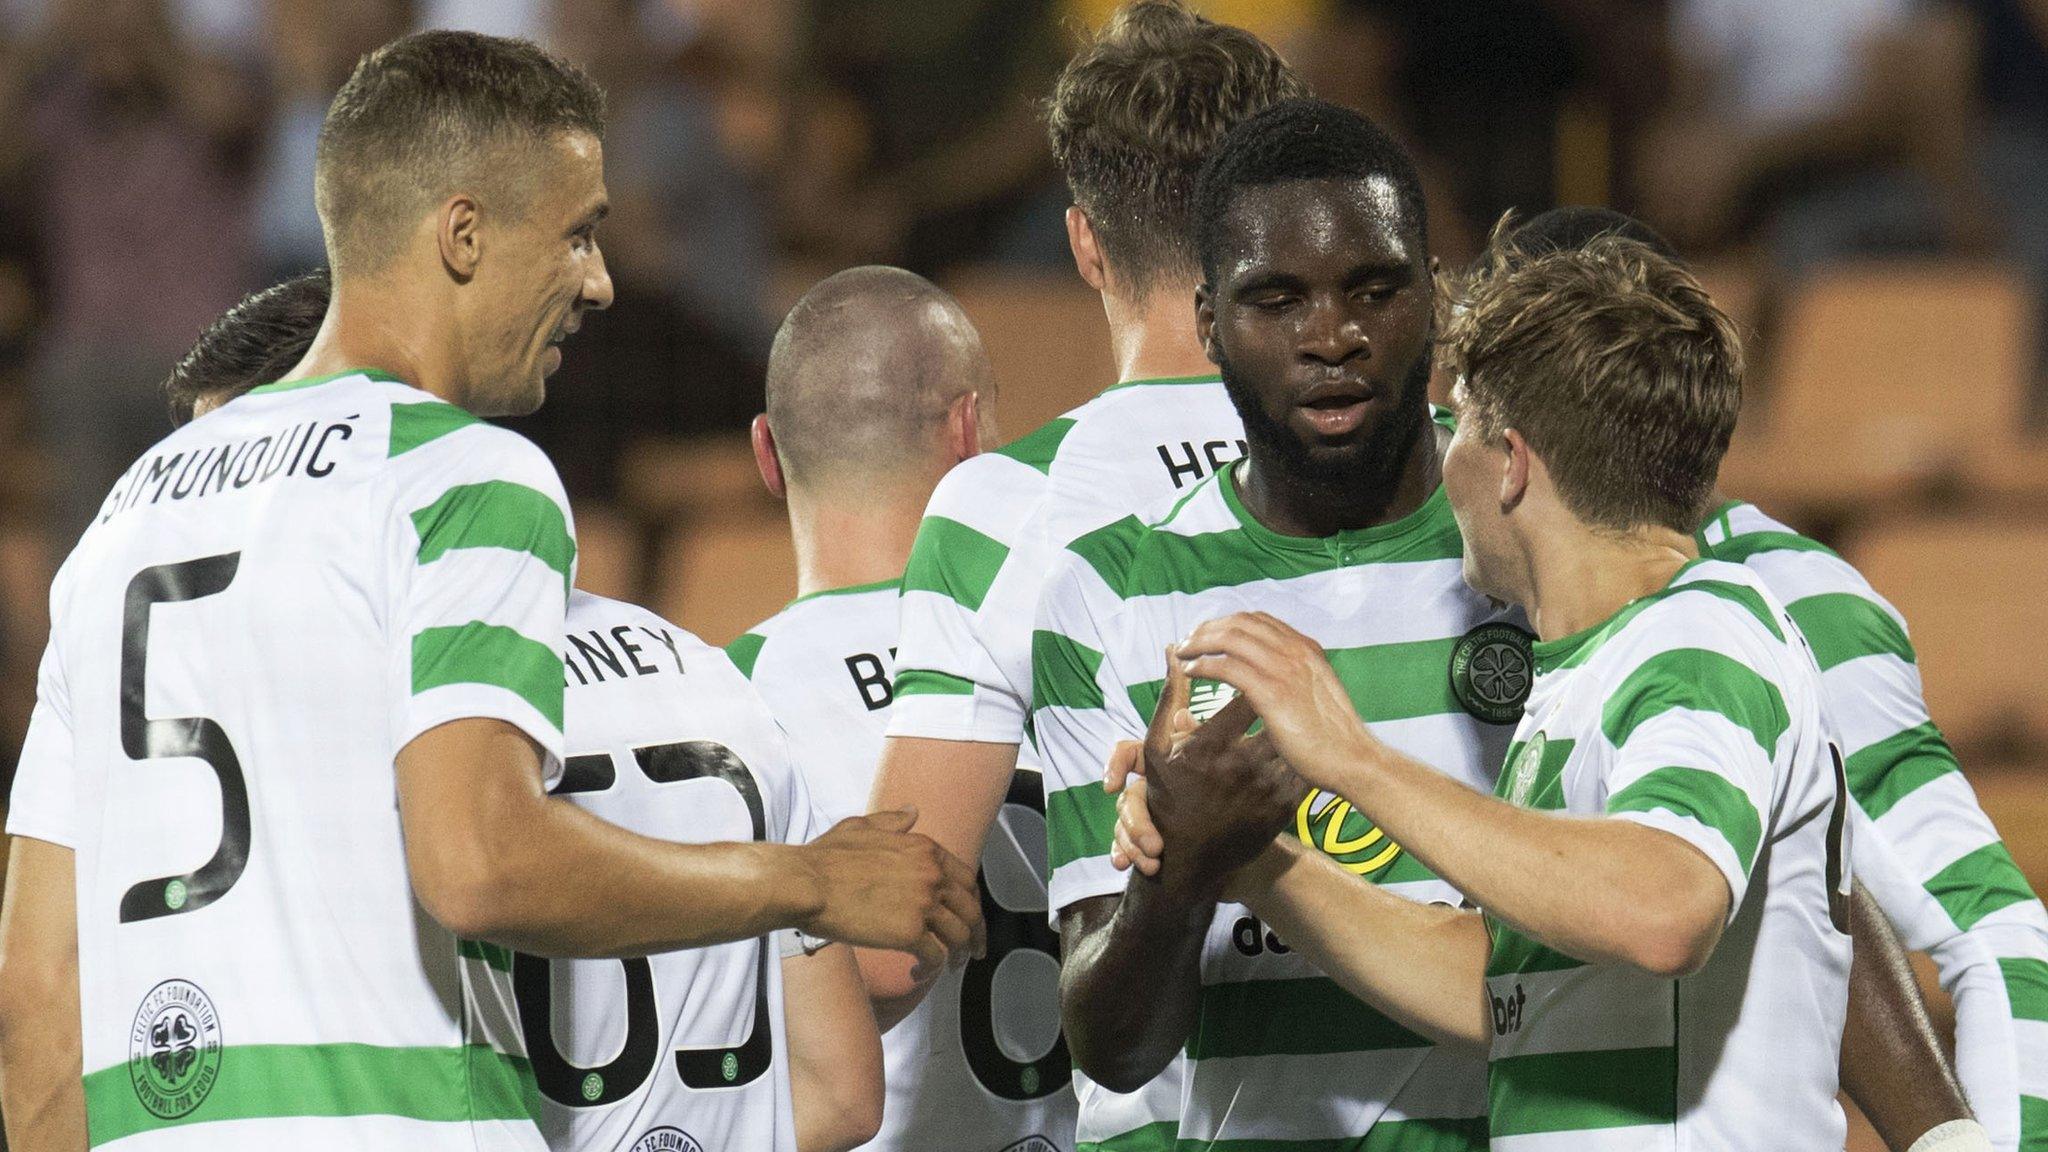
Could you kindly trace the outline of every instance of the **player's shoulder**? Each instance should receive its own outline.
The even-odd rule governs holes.
[[[897,630],[901,578],[813,592],[797,597],[776,614],[756,624],[726,646],[725,651],[742,674],[759,685],[764,677],[775,678],[787,672],[790,664],[825,649],[841,647],[846,640],[892,647]]]
[[[1057,439],[1044,437],[1056,421],[1000,449],[981,453],[953,465],[941,479],[927,505],[926,517],[942,517],[965,524],[996,526],[1024,521],[1042,498],[1047,485],[1046,469],[1040,458],[1057,449]]]
[[[1688,564],[1666,588],[1637,602],[1618,617],[1613,632],[1600,643],[1600,662],[1608,679],[1641,679],[1648,667],[1680,676],[1708,674],[1726,664],[1739,665],[1773,681],[1784,677],[1792,668],[1799,637],[1785,610],[1758,575],[1742,565],[1707,558]]]

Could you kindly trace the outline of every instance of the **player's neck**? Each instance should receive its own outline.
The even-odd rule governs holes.
[[[1209,361],[1196,334],[1193,284],[1163,286],[1151,292],[1142,301],[1132,302],[1107,292],[1103,298],[1119,382],[1215,374],[1215,366]]]
[[[1596,530],[1575,521],[1536,534],[1525,544],[1530,585],[1522,604],[1541,641],[1570,636],[1608,621],[1631,602],[1665,588],[1684,565],[1695,558],[1691,537],[1663,528],[1645,528],[1622,534]]]
[[[1248,467],[1238,472],[1239,494],[1247,512],[1261,524],[1281,535],[1314,538],[1395,522],[1417,511],[1441,484],[1441,454],[1444,442],[1430,422],[1418,431],[1405,463],[1389,483],[1367,490],[1294,475],[1287,470],[1280,454],[1255,440],[1250,446]]]
[[[422,310],[409,295],[387,284],[346,280],[335,284],[334,298],[306,355],[283,379],[307,379],[359,369],[375,369],[458,405],[467,391],[466,378],[459,370],[464,358],[458,342],[451,342],[444,335],[452,329],[429,309]]]
[[[924,497],[870,492],[859,501],[819,500],[792,491],[789,505],[798,569],[798,595],[803,595],[893,580],[903,574],[923,511]]]

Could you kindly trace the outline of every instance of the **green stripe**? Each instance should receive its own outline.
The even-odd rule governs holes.
[[[2002,843],[1994,841],[1960,858],[1927,880],[1925,887],[1944,908],[1960,930],[1968,931],[1987,916],[2013,904],[2034,899],[2034,893]]]
[[[1176,1120],[1155,1122],[1101,1141],[1079,1142],[1075,1145],[1076,1152],[1170,1152],[1174,1148],[1178,1125]]]
[[[1196,1060],[1253,1056],[1310,1055],[1427,1047],[1430,1042],[1351,995],[1329,978],[1309,978],[1242,981],[1203,985],[1195,1030],[1187,1045],[1187,1055]]]
[[[1933,780],[1959,770],[1955,756],[1937,726],[1931,720],[1863,748],[1845,759],[1845,773],[1851,793],[1871,819],[1881,818],[1906,797]]]
[[[478,961],[497,971],[510,972],[512,965],[512,950],[489,942],[459,939],[457,948],[459,957]]]
[[[1673,766],[1652,770],[1609,798],[1606,811],[1611,815],[1628,812],[1646,812],[1659,809],[1694,818],[1721,834],[1734,851],[1745,876],[1749,874],[1760,839],[1762,819],[1752,800],[1741,788],[1720,775],[1704,769]]]
[[[258,386],[249,390],[249,394],[272,394],[300,390],[344,378],[361,377],[380,382],[403,383],[397,376],[377,370],[357,368],[303,379],[280,381]]]
[[[926,516],[920,524],[903,580],[903,590],[934,592],[945,596],[971,611],[978,611],[1010,550],[1002,543],[958,521],[941,516]]]
[[[1028,434],[997,450],[997,454],[1007,457],[1034,468],[1042,473],[1048,473],[1062,441],[1076,423],[1073,419],[1062,417],[1050,421]]]
[[[1638,665],[1603,705],[1602,731],[1618,750],[1642,724],[1675,709],[1716,712],[1751,733],[1767,757],[1774,759],[1778,741],[1791,723],[1778,687],[1751,668],[1721,653],[1699,648],[1676,648],[1657,653]]]
[[[1589,1130],[1676,1122],[1675,1049],[1667,1047],[1512,1056],[1491,1062],[1489,1073],[1491,1132],[1494,1137]]]
[[[1182,1139],[1172,1144],[1176,1152],[1484,1152],[1487,1145],[1487,1122],[1484,1116],[1459,1119],[1436,1118],[1377,1122],[1364,1135],[1311,1139],[1229,1138],[1216,1140]]]
[[[1787,532],[1763,531],[1735,536],[1714,547],[1703,551],[1708,558],[1731,563],[1742,564],[1758,554],[1783,551],[1812,552],[1833,556],[1837,555],[1832,549],[1806,537]]]
[[[539,1096],[528,1062],[479,1045],[441,1048],[393,1048],[359,1044],[230,1046],[221,1050],[218,1077],[200,1105],[175,1121],[159,1118],[143,1107],[131,1082],[128,1064],[101,1069],[83,1078],[91,1145],[96,1146],[143,1132],[209,1122],[252,1119],[384,1115],[444,1123],[532,1119],[539,1114]]]
[[[499,548],[531,554],[563,577],[566,596],[577,549],[561,506],[541,491],[505,480],[453,486],[428,506],[410,514],[419,537],[418,562],[427,564],[456,549]]]
[[[974,693],[974,683],[968,679],[939,671],[922,669],[900,670],[894,684],[895,697],[916,696],[968,696]]]
[[[1486,922],[1491,940],[1491,949],[1485,972],[1488,977],[1507,976],[1569,970],[1586,966],[1583,962],[1548,947],[1502,921],[1488,914]]]
[[[1105,705],[1104,696],[1096,677],[1104,655],[1063,634],[1047,630],[1034,630],[1032,643],[1033,709],[1058,706],[1073,709],[1102,709]]]
[[[1901,624],[1874,601],[1853,593],[1830,593],[1806,597],[1788,605],[1786,609],[1807,639],[1823,672],[1846,661],[1869,655],[1888,654],[1913,664],[1917,657]]]
[[[391,424],[387,458],[394,458],[459,429],[479,422],[478,418],[460,407],[440,401],[406,402],[391,405]]]
[[[1111,848],[1116,817],[1116,798],[1104,791],[1100,783],[1092,782],[1051,792],[1046,798],[1046,815],[1049,867],[1053,870],[1079,859],[1107,856]]]
[[[2048,1099],[2023,1095],[2020,1097],[2021,1139],[2016,1152],[2048,1152]]]
[[[1447,638],[1328,650],[1328,656],[1360,717],[1370,724],[1463,712],[1454,695],[1449,674],[1450,658],[1460,638]],[[1131,684],[1126,691],[1139,716],[1149,717],[1163,690],[1164,679]]]
[[[412,637],[412,690],[414,695],[439,687],[455,684],[479,684],[502,688],[521,696],[559,731],[563,718],[564,676],[561,657],[549,647],[510,628],[473,621],[463,625],[427,628]]]
[[[2048,961],[2030,958],[2007,958],[1997,960],[2005,980],[2013,1018],[2048,1022]]]
[[[755,665],[767,638],[761,634],[749,632],[742,635],[727,645],[725,652],[745,678],[752,679]]]

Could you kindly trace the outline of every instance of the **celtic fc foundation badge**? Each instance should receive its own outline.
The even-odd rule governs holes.
[[[1456,699],[1471,715],[1492,724],[1509,724],[1519,720],[1533,684],[1534,665],[1531,634],[1511,624],[1493,623],[1477,627],[1461,638],[1453,650],[1449,667],[1450,683]]]
[[[703,1152],[701,1144],[687,1132],[671,1126],[661,1126],[648,1131],[631,1146],[630,1152]]]
[[[207,994],[189,981],[174,979],[157,984],[141,1003],[131,1028],[129,1067],[133,1089],[144,1108],[159,1119],[174,1120],[190,1114],[204,1102],[218,1078],[223,1054],[219,1017]]]

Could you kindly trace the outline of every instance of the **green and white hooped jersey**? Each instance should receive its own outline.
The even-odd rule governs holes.
[[[520,1022],[543,1103],[542,1129],[555,1152],[690,1152],[725,1149],[796,1152],[781,968],[787,940],[764,938],[624,960],[544,960],[483,944],[478,949],[493,966],[509,966],[517,992]],[[571,596],[563,661],[567,678],[567,765],[554,792],[601,818],[646,836],[679,842],[754,841],[803,844],[816,830],[809,796],[770,712],[725,654],[645,609],[579,592]]]
[[[1102,770],[1116,741],[1141,738],[1164,683],[1163,650],[1204,621],[1248,609],[1270,612],[1325,645],[1360,714],[1383,739],[1473,787],[1490,790],[1531,679],[1529,639],[1518,614],[1505,613],[1464,585],[1460,536],[1441,488],[1415,513],[1391,524],[1314,539],[1275,534],[1246,513],[1235,490],[1242,465],[1209,480],[1151,522],[1129,517],[1071,543],[1046,590],[1034,639],[1035,733],[1047,767],[1052,907],[1122,893],[1127,877],[1109,864],[1115,801],[1101,790]],[[1189,1042],[1184,1101],[1145,1147],[1344,1148],[1422,1152],[1477,1149],[1485,1144],[1484,1062],[1431,1044],[1353,997],[1272,934],[1245,906],[1217,907],[1203,951],[1200,1014]],[[1298,835],[1370,882],[1419,901],[1458,903],[1461,896],[1339,798],[1311,791],[1297,815]],[[1192,711],[1205,717],[1228,696],[1221,684],[1196,683]]]
[[[539,1149],[538,1098],[510,1013],[510,976],[458,957],[458,942],[415,903],[403,854],[394,755],[424,730],[478,716],[514,724],[545,750],[550,777],[561,770],[563,616],[576,553],[566,500],[547,458],[523,439],[379,373],[264,386],[173,432],[124,473],[52,586],[52,628],[8,830],[75,848],[85,1094],[91,1144],[129,1149]]]
[[[889,735],[1020,745],[1020,765],[1037,763],[1025,723],[1032,702],[1031,639],[1036,607],[1050,567],[1068,540],[1182,493],[1244,452],[1242,424],[1218,376],[1140,380],[1119,384],[1007,446],[960,463],[941,480],[929,504],[904,576],[897,681]],[[1086,1146],[1118,1149],[1178,1115],[1180,1093],[1172,1071],[1136,1094],[1110,1094],[1077,1070],[1073,1081],[1080,1103],[1077,1138]]]
[[[1796,628],[1754,574],[1739,565],[1701,559],[1685,566],[1666,589],[1635,601],[1602,626],[1536,646],[1537,682],[1499,782],[1499,795],[1522,806],[1631,820],[1681,838],[1716,864],[1732,893],[1729,922],[1710,960],[1694,975],[1669,980],[1625,965],[1582,964],[1489,917],[1493,945],[1486,976],[1495,1029],[1489,1075],[1491,1148],[1496,1152],[1645,1152],[1842,1147],[1847,1125],[1835,1098],[1849,974],[1847,799],[1821,710],[1819,675]]]
[[[987,956],[944,973],[918,1008],[883,1037],[887,1098],[881,1129],[867,1148],[879,1152],[1012,1152],[1073,1152],[1076,1108],[1058,1006],[1059,941],[1046,922],[1043,797],[1041,774],[1029,766],[1018,771],[980,858],[982,908],[988,929]],[[898,615],[897,580],[803,596],[727,648],[781,722],[822,819],[834,821],[866,812],[892,706]]]
[[[2048,1152],[2048,915],[1984,814],[1940,730],[1927,713],[1914,651],[1903,618],[1844,559],[1749,505],[1732,501],[1716,511],[1698,536],[1703,556],[1747,565],[1785,606],[1808,639],[1820,667],[1828,717],[1845,756],[1850,790],[1867,822],[1852,840],[1855,871],[1912,949],[1929,952],[1956,1004],[1956,1066],[1974,1110],[2001,1151]]]

